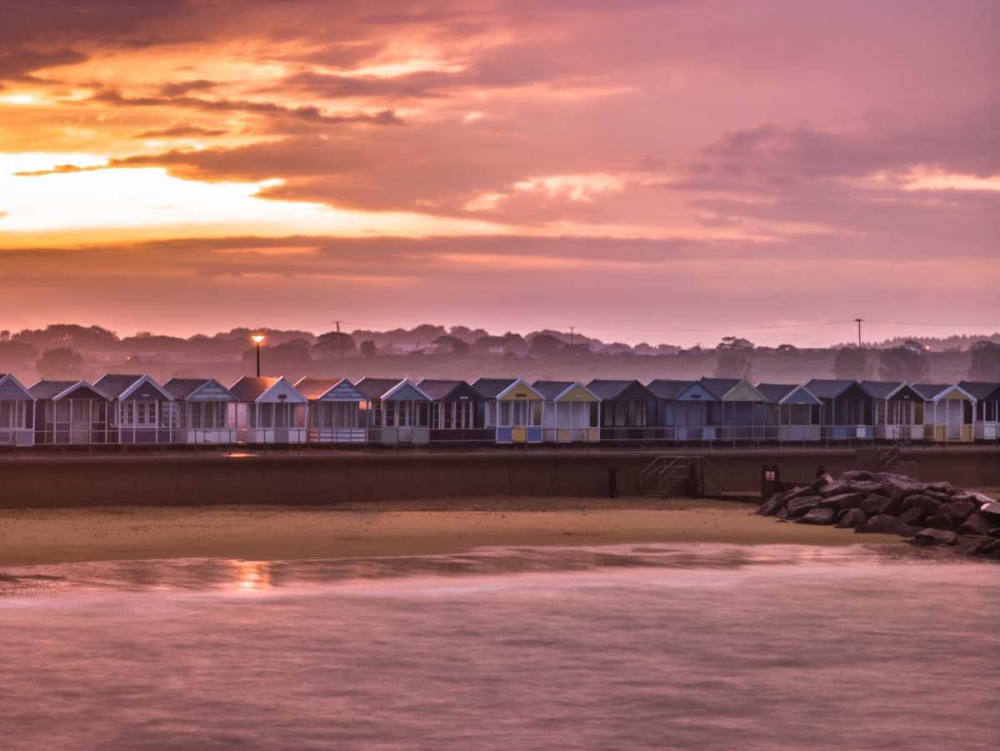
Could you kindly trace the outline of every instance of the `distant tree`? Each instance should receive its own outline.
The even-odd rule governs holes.
[[[82,351],[89,351],[93,350],[106,351],[115,347],[120,340],[116,333],[98,326],[85,327],[73,324],[53,324],[43,329],[35,330],[25,329],[12,335],[12,339],[30,344],[40,349],[52,349],[64,347]]]
[[[986,340],[981,340],[972,344],[970,348],[971,356],[971,365],[969,373],[970,379],[982,381],[1000,381],[1000,344]]]
[[[361,355],[368,358],[375,357],[378,351],[375,342],[369,339],[361,342],[360,349]]]
[[[470,348],[466,342],[456,336],[448,335],[443,335],[436,338],[432,343],[440,352],[448,354],[464,356],[469,354]]]
[[[793,345],[789,344],[782,344],[777,347],[775,351],[780,354],[794,354],[798,352],[798,348]]]
[[[83,360],[80,354],[68,347],[59,347],[45,351],[36,363],[36,370],[43,378],[52,380],[71,379],[78,378],[82,370]]]
[[[8,330],[0,330],[0,342],[6,342],[10,341],[11,337],[11,332]]]
[[[866,366],[866,353],[862,350],[855,347],[843,347],[837,351],[834,359],[833,368],[833,373],[836,378],[845,380],[856,379],[864,377]]]
[[[733,336],[727,336],[722,338],[716,349],[721,352],[726,351],[752,351],[755,345],[747,339]]]
[[[562,354],[581,356],[588,356],[592,354],[591,344],[585,342],[583,343],[566,344],[561,350]]]
[[[721,351],[718,356],[715,371],[716,377],[725,378],[743,378],[748,380],[752,379],[752,364],[745,350],[733,349]]]
[[[541,357],[550,356],[558,352],[563,346],[562,340],[552,335],[546,334],[539,334],[532,337],[529,347],[530,354],[537,357]]]
[[[354,339],[348,334],[336,331],[332,331],[320,335],[313,346],[315,351],[322,357],[342,357],[355,351],[356,347]]]
[[[308,369],[312,361],[310,354],[310,343],[305,340],[299,339],[285,342],[276,346],[264,347],[261,354],[262,373],[275,375],[287,373],[302,373]],[[256,357],[256,348],[250,348],[244,352],[243,358],[244,362],[253,362]]]
[[[879,354],[879,375],[885,380],[898,380],[910,382],[915,382],[925,379],[929,373],[929,358],[921,346],[916,347],[904,346],[881,350]]]
[[[516,349],[525,347],[526,345],[524,337],[516,333],[507,331],[502,337],[506,351],[510,351]]]
[[[491,335],[485,335],[476,340],[475,344],[475,348],[480,351],[498,355],[504,353],[506,344],[503,337]]]
[[[36,362],[40,356],[38,350],[30,344],[17,341],[4,340],[0,337],[0,372],[16,371],[24,369],[28,364]]]

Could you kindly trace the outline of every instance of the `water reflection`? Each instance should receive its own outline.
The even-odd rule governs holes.
[[[272,583],[271,562],[234,560],[229,562],[236,569],[237,589],[242,592],[259,592],[271,589]]]
[[[711,544],[679,544],[647,546],[630,545],[574,548],[544,547],[483,548],[457,555],[384,557],[380,558],[288,561],[253,561],[234,559],[179,559],[80,563],[0,569],[0,597],[44,595],[92,590],[139,591],[213,591],[264,594],[277,588],[416,577],[459,577],[638,569],[737,569],[778,565],[795,566],[814,564],[858,565],[908,563],[934,560],[962,565],[989,565],[962,558],[947,550],[901,546],[862,545],[843,547],[795,546],[746,546]]]

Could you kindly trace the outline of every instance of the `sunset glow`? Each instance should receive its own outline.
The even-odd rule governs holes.
[[[997,304],[982,302],[997,276],[1000,197],[996,40],[987,31],[1000,21],[996,4],[969,0],[950,6],[896,2],[803,5],[792,1],[607,4],[576,2],[534,6],[510,2],[380,3],[378,11],[322,0],[130,4],[99,2],[26,5],[0,39],[0,275],[8,279],[45,278],[41,289],[11,285],[0,304],[7,328],[50,323],[73,280],[89,265],[115,255],[112,275],[100,281],[104,303],[87,311],[96,322],[129,332],[113,293],[134,260],[146,273],[187,280],[144,302],[143,317],[167,333],[192,334],[197,326],[171,319],[174,295],[196,295],[218,326],[238,325],[252,279],[285,278],[287,299],[309,299],[307,286],[324,279],[332,296],[353,301],[339,315],[361,321],[398,315],[400,326],[429,320],[504,328],[510,291],[537,288],[537,273],[559,273],[559,285],[519,303],[544,326],[592,316],[579,291],[599,289],[627,324],[690,319],[725,333],[743,324],[767,324],[777,315],[808,305],[815,317],[898,317],[894,295],[872,295],[864,280],[873,258],[896,262],[897,288],[940,307],[931,316],[943,322],[996,317]],[[153,263],[149,245],[168,241],[222,253],[233,288],[214,290],[185,253]],[[262,238],[281,248],[302,235],[343,250],[313,254],[309,274],[281,266],[290,255],[260,251]],[[391,305],[351,295],[347,280],[397,279]],[[291,305],[273,309],[274,325],[307,326],[314,316]],[[969,275],[916,273],[920,262],[943,257]],[[775,287],[790,262],[811,269],[793,290]],[[703,291],[732,289],[730,274],[745,282],[734,296],[707,304]],[[630,280],[610,271],[638,267],[654,279]],[[815,330],[802,338],[826,343],[829,333]],[[405,276],[388,258],[408,258]],[[460,238],[460,248],[438,247],[447,238]],[[40,252],[67,252],[61,264]],[[808,291],[823,280],[821,300]]]

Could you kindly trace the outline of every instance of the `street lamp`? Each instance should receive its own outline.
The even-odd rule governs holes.
[[[251,336],[251,340],[256,344],[256,375],[259,379],[261,375],[260,359],[261,345],[265,339],[264,334],[255,334]]]

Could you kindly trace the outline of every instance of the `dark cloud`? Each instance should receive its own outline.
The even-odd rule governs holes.
[[[379,125],[398,125],[403,122],[390,110],[373,113],[327,114],[317,106],[290,107],[271,102],[262,102],[246,100],[212,99],[185,96],[169,97],[127,97],[115,90],[102,90],[84,102],[103,103],[126,107],[179,107],[211,112],[241,112],[269,117],[284,118],[325,125],[336,125],[353,123]]]
[[[63,48],[45,52],[29,49],[17,50],[0,53],[0,79],[13,80],[21,80],[30,78],[32,73],[45,69],[81,63],[89,59],[86,54],[67,48]]]
[[[196,137],[214,137],[226,135],[228,131],[220,129],[212,129],[195,126],[178,125],[169,128],[154,130],[150,130],[135,134],[133,138],[138,139],[173,138]]]
[[[175,82],[163,85],[160,89],[161,96],[170,98],[182,96],[191,92],[199,92],[212,90],[218,86],[218,82],[201,79],[191,80]]]

